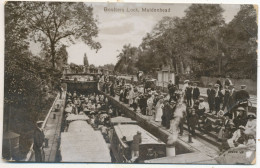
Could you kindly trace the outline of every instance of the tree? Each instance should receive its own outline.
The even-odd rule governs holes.
[[[84,55],[84,61],[83,59],[84,66],[89,66],[88,59],[86,53]]]
[[[223,31],[223,40],[225,47],[226,45],[225,56],[224,73],[236,78],[252,78],[256,79],[257,71],[257,34],[256,11],[253,5],[242,5],[239,11],[232,21],[227,25]]]
[[[68,53],[66,49],[68,47],[65,45],[60,45],[62,46],[58,49],[55,61],[57,69],[59,69],[61,72],[63,68],[63,66],[68,64]]]
[[[25,19],[24,24],[27,24],[32,36],[36,41],[45,42],[49,48],[50,52],[51,60],[53,68],[55,68],[55,63],[57,48],[60,48],[61,43],[62,40],[66,40],[72,43],[76,40],[81,40],[92,48],[97,50],[101,48],[100,43],[93,40],[94,37],[97,37],[98,33],[98,28],[96,24],[97,20],[93,18],[93,7],[89,6],[82,2],[78,3],[70,2],[20,2],[19,8],[24,9],[25,15]]]
[[[124,73],[128,73],[133,74],[135,70],[136,72],[135,64],[137,60],[138,55],[138,51],[137,47],[132,47],[129,43],[128,45],[124,45],[123,48],[118,56],[117,55],[118,61],[115,66],[114,70],[118,72]]]
[[[218,67],[216,63],[221,55],[222,52],[221,47],[221,38],[220,30],[225,24],[223,16],[222,17],[223,10],[220,5],[216,4],[193,4],[185,11],[186,14],[182,21],[182,25],[183,29],[182,35],[184,35],[184,41],[182,42],[185,47],[186,52],[184,53],[186,57],[190,57],[191,63],[191,67],[194,72],[198,74],[203,74],[205,73],[212,74],[218,71]]]

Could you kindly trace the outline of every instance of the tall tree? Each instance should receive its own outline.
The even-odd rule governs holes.
[[[55,60],[57,48],[60,48],[61,42],[66,40],[73,43],[77,40],[81,40],[92,48],[97,50],[101,48],[100,43],[93,40],[94,37],[97,37],[98,33],[97,20],[93,18],[93,7],[89,6],[82,2],[78,3],[70,2],[20,2],[19,8],[26,9],[24,12],[26,21],[24,21],[24,24],[28,25],[32,36],[36,41],[45,41],[50,49],[51,60],[53,68],[55,68]]]
[[[84,58],[83,62],[85,66],[89,66],[88,58],[87,57],[86,53],[84,54]]]
[[[186,13],[182,23],[184,39],[183,43],[186,49],[186,57],[190,57],[191,61],[191,66],[192,70],[200,74],[206,73],[211,74],[216,73],[218,70],[216,64],[222,52],[221,47],[222,42],[221,41],[221,37],[220,30],[225,24],[223,16],[222,17],[223,10],[220,5],[216,4],[193,4],[185,11]]]
[[[129,43],[128,45],[124,45],[123,48],[118,56],[117,55],[118,61],[115,66],[114,70],[118,72],[125,73],[130,73],[130,74],[134,73],[135,70],[136,72],[135,64],[137,60],[138,54],[138,49],[136,47],[132,47]]]
[[[257,69],[257,27],[258,29],[257,23],[257,19],[256,10],[253,5],[242,5],[239,11],[232,21],[227,25],[223,31],[224,37],[223,35],[223,39],[226,49],[225,59],[224,66],[224,73],[236,78],[252,78],[256,79]]]

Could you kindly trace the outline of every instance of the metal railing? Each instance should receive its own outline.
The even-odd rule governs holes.
[[[43,129],[46,125],[46,124],[51,112],[52,112],[52,110],[56,102],[59,97],[60,94],[58,93],[49,111],[48,112],[47,116],[46,116],[41,128]],[[28,153],[27,154],[25,161],[30,161],[34,152],[33,150],[33,146],[34,144],[33,142]]]

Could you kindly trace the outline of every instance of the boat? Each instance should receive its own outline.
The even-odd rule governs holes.
[[[68,127],[67,132],[62,132],[61,135],[60,151],[61,157],[61,162],[93,162],[91,163],[98,162],[109,163],[111,162],[111,158],[109,148],[104,139],[100,131],[95,131],[90,124],[89,125],[86,121],[79,118],[78,120],[74,120],[70,122]]]
[[[157,138],[139,126],[135,124],[120,124],[114,126],[112,136],[110,149],[113,154],[115,162],[120,163],[127,163],[132,162],[131,153],[131,144],[133,140],[133,136],[136,135],[137,131],[141,132],[141,135],[142,141],[139,147],[139,156],[137,160],[139,163],[143,163],[146,160],[153,159],[166,156],[166,144],[161,141]],[[122,140],[124,136],[125,140]]]

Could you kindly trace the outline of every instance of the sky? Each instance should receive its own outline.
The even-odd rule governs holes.
[[[96,50],[92,50],[84,43],[79,41],[75,44],[67,47],[67,51],[69,56],[68,61],[69,63],[73,63],[81,65],[83,64],[84,53],[86,53],[88,58],[89,64],[93,64],[97,66],[111,63],[116,64],[117,60],[117,56],[120,52],[124,44],[130,44],[137,47],[139,46],[144,36],[151,31],[158,21],[162,19],[164,16],[177,17],[182,17],[185,15],[185,11],[191,4],[150,4],[144,3],[140,4],[136,3],[85,3],[93,6],[93,11],[94,17],[98,19],[97,25],[99,29],[99,35],[95,40],[101,43],[102,47],[97,53]],[[221,5],[224,10],[223,16],[226,23],[232,20],[239,10],[241,5]],[[156,8],[169,9],[170,7],[170,12],[142,12],[142,8]],[[32,52],[35,54],[39,51],[39,44],[32,44],[31,47]],[[127,8],[133,10],[137,8],[140,12],[126,12]],[[105,11],[104,8],[115,9],[116,7],[117,11],[116,12],[110,11]]]

